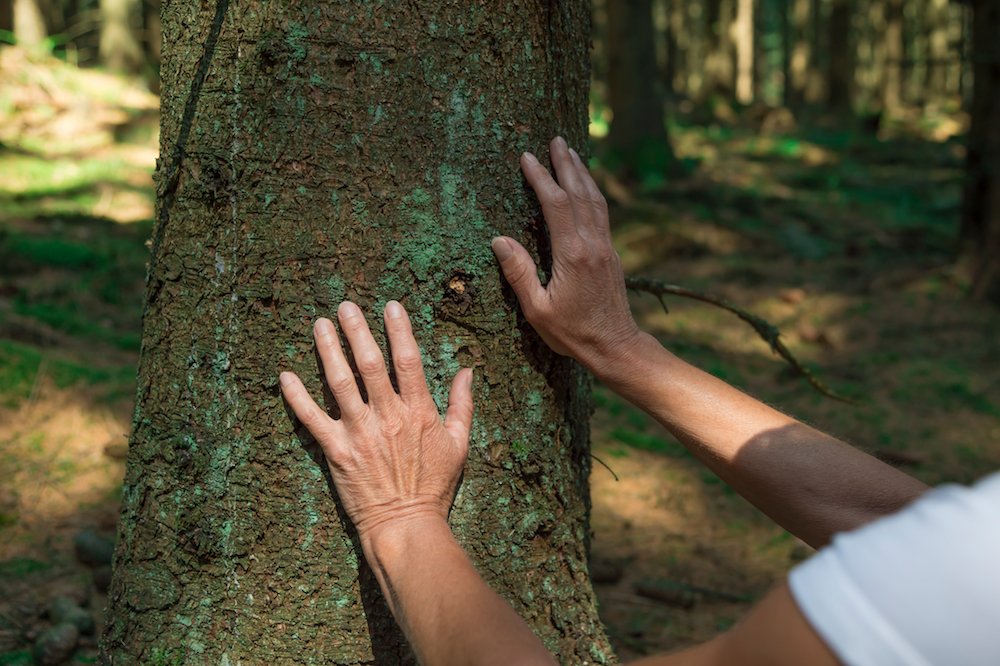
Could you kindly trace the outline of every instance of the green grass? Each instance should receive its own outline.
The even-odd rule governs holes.
[[[136,371],[131,365],[119,367],[97,367],[47,354],[35,347],[14,341],[0,339],[0,403],[11,408],[29,397],[41,372],[61,389],[80,384],[99,387],[105,399],[114,399],[132,391]]]
[[[17,651],[0,653],[0,666],[31,666],[35,663],[30,650],[19,650]]]
[[[72,269],[92,268],[106,258],[105,254],[86,244],[56,237],[33,236],[11,233],[0,237],[0,258],[21,263],[29,263],[38,266],[49,266]]]
[[[120,159],[67,157],[53,158],[30,154],[0,154],[0,201],[17,199],[21,200],[46,196],[63,196],[70,195],[100,184],[123,184],[137,168]]]
[[[28,558],[16,558],[0,562],[0,579],[5,578],[18,578],[37,573],[46,571],[50,569],[52,565],[48,563]]]

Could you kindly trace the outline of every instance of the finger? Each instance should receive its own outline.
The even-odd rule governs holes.
[[[347,337],[354,359],[368,394],[368,403],[378,409],[383,409],[389,406],[397,396],[389,379],[382,352],[375,341],[359,307],[353,303],[346,301],[339,304],[338,313],[341,329]]]
[[[473,413],[472,385],[473,371],[470,367],[459,371],[453,380],[449,395],[449,402],[445,417],[444,426],[459,445],[467,446],[470,433]]]
[[[309,431],[320,444],[329,458],[334,459],[337,446],[337,424],[311,397],[299,378],[293,372],[282,372],[279,377],[282,393],[297,418]]]
[[[586,233],[590,231],[593,212],[588,192],[581,178],[568,146],[562,137],[557,137],[550,142],[550,154],[559,184],[565,192],[569,195],[576,229],[578,233]]]
[[[336,400],[342,415],[351,418],[355,417],[365,406],[360,394],[355,378],[342,349],[340,340],[332,322],[325,318],[319,318],[314,325],[314,336],[322,362],[327,383]]]
[[[610,235],[608,208],[606,200],[591,175],[585,163],[575,150],[569,149],[582,183],[587,192],[592,212],[591,222],[596,232],[601,235]]]
[[[569,195],[557,184],[548,171],[532,153],[524,153],[521,157],[521,167],[526,179],[538,198],[541,205],[544,218],[555,246],[562,244],[567,239],[571,239],[577,236],[573,219],[573,212]]]
[[[413,334],[411,323],[403,306],[395,301],[388,301],[385,310],[385,324],[390,346],[393,366],[402,399],[410,404],[424,400],[431,400],[424,373],[420,352]]]
[[[537,268],[533,260],[526,250],[517,242],[510,238],[502,236],[493,239],[492,248],[497,258],[504,276],[510,285],[518,299],[522,309],[529,318],[537,311],[545,296],[545,289],[541,286],[537,273]]]

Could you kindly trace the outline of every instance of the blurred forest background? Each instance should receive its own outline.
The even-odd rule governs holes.
[[[755,395],[856,444],[930,483],[969,482],[1000,466],[1000,12],[991,0],[595,0],[590,164],[610,203],[615,240],[628,274],[649,276],[724,297],[780,326],[786,345],[827,384],[856,405],[820,396],[731,313],[692,301],[671,299],[669,316],[653,297],[636,294],[632,305],[641,323],[678,354]],[[159,4],[134,0],[0,0],[0,491],[0,664],[57,663],[90,663],[97,659],[92,624],[100,624],[132,405],[147,246],[152,224],[158,125]],[[608,628],[623,658],[694,644],[731,625],[774,581],[811,551],[734,494],[646,416],[598,385],[595,390],[594,453],[607,466],[593,469],[594,576]],[[78,624],[80,636],[53,635],[49,627],[68,617]]]

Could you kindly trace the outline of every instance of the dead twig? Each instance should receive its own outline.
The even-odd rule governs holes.
[[[856,401],[839,394],[822,382],[790,352],[781,339],[779,329],[768,321],[760,317],[740,308],[724,298],[707,294],[654,279],[636,276],[625,276],[626,289],[651,294],[658,299],[665,312],[670,312],[664,299],[668,294],[696,300],[719,307],[732,313],[750,325],[764,341],[768,343],[772,350],[803,376],[818,392],[831,398],[849,404],[857,404]]]

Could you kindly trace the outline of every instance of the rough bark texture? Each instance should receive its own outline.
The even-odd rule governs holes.
[[[375,317],[388,299],[400,299],[411,313],[435,398],[443,407],[449,380],[461,366],[476,366],[476,411],[469,464],[450,521],[486,581],[509,600],[564,663],[611,663],[614,659],[597,615],[587,562],[589,462],[587,380],[576,365],[552,354],[521,319],[495,265],[488,243],[498,232],[515,236],[547,255],[541,215],[517,168],[520,151],[540,151],[557,132],[578,148],[586,146],[589,6],[586,1],[304,3],[224,0],[201,4],[171,0],[163,4],[163,99],[157,223],[153,238],[136,412],[127,468],[103,660],[114,664],[395,664],[413,661],[334,502],[322,455],[303,429],[296,429],[279,395],[277,376],[281,369],[295,369],[317,396],[322,391],[311,336],[311,323],[350,297]]]
[[[1000,124],[997,120],[1000,116],[1000,47],[996,38],[1000,31],[1000,6],[990,0],[977,0],[973,5],[972,46],[973,74],[973,92],[970,112],[971,124],[967,146],[967,173],[961,234],[965,261],[970,269],[974,297],[992,299],[1000,304]]]

